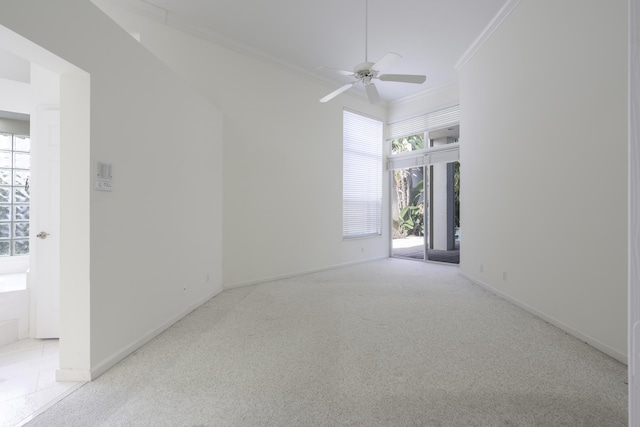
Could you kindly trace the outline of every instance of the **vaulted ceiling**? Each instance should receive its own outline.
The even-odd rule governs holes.
[[[331,82],[336,88],[354,79],[317,68],[322,66],[350,71],[366,58],[373,63],[389,52],[396,52],[404,57],[383,72],[397,74],[426,74],[426,82],[420,85],[415,84],[375,81],[382,100],[392,101],[418,94],[427,90],[455,82],[457,78],[455,64],[507,2],[502,0],[368,0],[368,8],[363,0],[118,0],[118,3],[155,9],[168,23],[217,41],[221,41]]]

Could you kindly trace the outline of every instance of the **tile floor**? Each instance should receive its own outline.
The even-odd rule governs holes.
[[[40,340],[32,339],[24,339],[0,348],[0,427],[21,426],[53,404],[57,402],[85,383],[79,382],[55,382],[55,372],[58,367],[59,349],[59,341],[55,339]]]

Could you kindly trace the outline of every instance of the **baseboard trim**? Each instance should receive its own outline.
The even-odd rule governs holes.
[[[81,381],[89,381],[94,380],[131,354],[177,322],[209,300],[219,294],[224,289],[218,289],[197,302],[191,305],[156,328],[150,331],[139,339],[131,343],[104,360],[91,369],[89,374],[90,378],[86,380],[78,380]]]
[[[460,271],[459,274],[463,277],[475,284],[500,297],[520,307],[542,319],[555,326],[567,333],[591,346],[624,364],[628,364],[628,358],[627,354],[622,353],[594,338],[577,330],[572,327],[567,325],[561,321],[538,310],[521,301],[514,298],[480,280]]]
[[[88,382],[92,379],[90,370],[64,369],[57,369],[56,372],[56,381],[63,382]]]
[[[258,279],[241,282],[233,284],[224,284],[224,290],[239,288],[252,285],[286,279],[316,273],[322,272],[334,269],[343,268],[371,262],[389,258],[389,255],[379,257],[369,258],[365,260],[361,260],[327,266],[321,267],[289,273]]]

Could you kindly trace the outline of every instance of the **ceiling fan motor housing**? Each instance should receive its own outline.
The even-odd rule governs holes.
[[[370,84],[372,78],[376,78],[377,72],[371,68],[374,64],[373,62],[364,62],[359,64],[354,67],[354,72],[357,77],[361,81],[366,84]]]

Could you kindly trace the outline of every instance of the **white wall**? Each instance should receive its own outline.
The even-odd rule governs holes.
[[[54,2],[39,0],[11,0],[0,3],[0,23],[85,71],[61,76],[62,185],[61,245],[62,309],[61,366],[63,371],[80,371],[76,377],[95,377],[189,311],[222,289],[222,118],[218,109],[198,95],[89,2],[82,0],[62,0]],[[91,191],[91,167],[97,161],[113,163],[114,191],[110,193]],[[70,181],[71,168],[81,171],[85,179]],[[71,259],[73,248],[90,245],[88,250]],[[72,224],[70,211],[87,213]],[[82,123],[71,123],[70,114],[88,118]],[[75,327],[65,336],[65,328],[75,320]],[[90,81],[90,102],[82,108],[86,100]],[[85,135],[84,146],[77,143]]]
[[[630,0],[630,44],[629,48],[630,54],[629,74],[630,80],[629,139],[630,143],[629,166],[630,203],[629,210],[629,240],[629,327],[631,332],[629,343],[629,408],[630,412],[629,425],[640,425],[640,383],[638,375],[640,356],[637,350],[640,339],[640,118],[640,0]]]
[[[0,292],[0,347],[20,339],[27,338],[28,334],[29,308],[29,292],[27,289],[17,290],[4,292]]]
[[[29,135],[30,131],[30,125],[28,121],[9,119],[0,118],[0,132],[5,132],[12,133],[20,135]]]
[[[460,73],[462,196],[461,205],[464,233],[461,269],[465,275],[539,314],[616,358],[626,360],[627,348],[627,1],[617,0],[608,2],[575,0],[555,1],[522,0],[513,12],[463,68]]]
[[[0,49],[0,78],[23,83],[30,83],[30,63],[22,58],[5,50]]]
[[[326,104],[320,104],[317,100],[335,88],[318,82],[305,75],[270,64],[223,46],[212,43],[119,8],[110,1],[96,1],[107,13],[131,33],[139,33],[141,43],[192,84],[196,89],[221,108],[225,119],[224,140],[224,284],[229,287],[370,259],[388,256],[387,214],[383,219],[385,228],[383,237],[350,241],[342,241],[342,109],[347,107],[385,120],[384,106],[374,106],[345,94]],[[388,191],[385,187],[385,204]]]
[[[32,107],[30,92],[30,84],[8,79],[0,78],[0,92],[2,95],[0,98],[0,110],[5,111],[26,114],[30,114]]]

